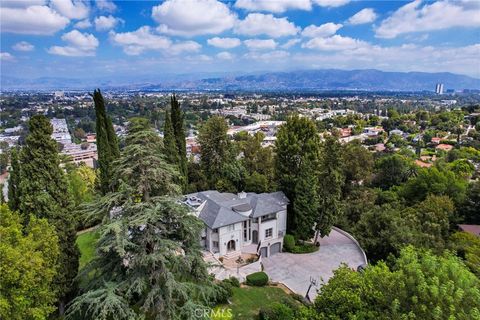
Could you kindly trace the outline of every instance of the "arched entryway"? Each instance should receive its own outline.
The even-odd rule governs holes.
[[[252,233],[252,243],[257,244],[258,242],[258,232],[257,230],[253,230]]]
[[[230,240],[227,244],[227,252],[235,251],[235,242],[234,240]]]

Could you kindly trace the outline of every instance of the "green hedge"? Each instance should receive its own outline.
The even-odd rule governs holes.
[[[292,251],[295,246],[295,239],[293,235],[288,234],[284,236],[283,248],[284,246],[285,251],[290,252]]]
[[[295,247],[289,252],[298,254],[307,253],[312,253],[318,251],[319,247],[311,243],[303,243],[305,244],[300,244],[295,246]]]
[[[284,236],[284,240],[283,247],[286,252],[302,254],[300,253],[311,253],[316,251],[320,248],[319,247],[311,243],[302,243],[296,244],[296,240],[295,240],[294,236],[288,234]]]
[[[252,274],[251,274],[246,277],[246,282],[248,285],[255,286],[264,286],[268,283],[269,279],[267,274],[264,272],[257,272]]]

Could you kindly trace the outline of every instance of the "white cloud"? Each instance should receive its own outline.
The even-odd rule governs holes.
[[[299,32],[300,28],[296,27],[294,23],[290,22],[287,18],[277,18],[270,14],[251,13],[243,20],[239,21],[235,27],[235,32],[239,34],[252,36],[256,35],[260,35],[264,34],[274,38],[285,36],[295,35]]]
[[[251,50],[271,50],[276,48],[277,44],[273,39],[264,40],[256,39],[247,39],[249,40],[244,40],[244,44]]]
[[[172,44],[171,40],[166,37],[153,34],[149,26],[144,26],[134,31],[130,32],[120,33],[110,32],[110,38],[114,43],[119,45],[123,47],[124,52],[129,55],[137,55],[147,50],[160,50],[169,48]]]
[[[282,46],[281,44],[281,48],[286,49],[288,49],[293,46],[302,41],[299,39],[291,39],[289,40],[285,43]]]
[[[97,31],[104,31],[109,30],[115,28],[115,26],[122,20],[116,18],[111,15],[107,16],[100,16],[95,18],[94,21],[95,27]]]
[[[402,34],[414,32],[420,32],[447,29],[453,27],[480,27],[480,6],[479,2],[473,1],[438,1],[430,4],[428,3],[422,6],[422,0],[416,0],[403,6],[396,11],[389,17],[381,22],[380,26],[376,30],[376,37],[383,38],[394,38]]]
[[[2,7],[0,10],[0,30],[3,32],[8,32],[21,34],[42,35],[50,35],[65,28],[70,21],[69,19],[57,13],[57,12],[46,6],[32,6],[25,8],[16,8]]]
[[[0,52],[0,60],[3,61],[13,61],[15,60],[14,56],[7,52]]]
[[[222,60],[233,60],[235,58],[235,54],[234,56],[233,54],[229,52],[224,51],[219,53],[215,56],[218,58]]]
[[[0,7],[19,8],[26,8],[32,6],[42,6],[46,4],[46,0],[21,0],[23,1],[15,0],[2,0],[0,3]]]
[[[244,55],[244,58],[263,61],[265,62],[269,62],[277,60],[284,62],[286,61],[284,60],[290,56],[289,52],[281,50],[274,50],[276,51],[265,52],[267,53],[253,51],[248,53]]]
[[[324,7],[339,7],[344,5],[350,2],[350,0],[312,0],[318,5]]]
[[[207,43],[212,46],[225,49],[229,49],[234,48],[240,45],[241,43],[240,39],[236,38],[225,38],[215,37],[210,39],[209,40],[208,38]]]
[[[330,22],[326,23],[319,26],[314,25],[310,25],[307,27],[302,31],[302,36],[307,37],[313,38],[316,37],[327,37],[335,34],[339,29],[343,27],[343,25],[341,24],[337,24]]]
[[[358,12],[354,15],[348,19],[348,23],[352,25],[357,25],[361,24],[370,23],[376,20],[377,16],[373,8],[365,8]]]
[[[82,20],[78,22],[73,26],[78,29],[83,29],[88,28],[92,26],[91,22],[87,19],[83,20]]]
[[[73,30],[69,32],[62,35],[61,39],[68,44],[65,46],[54,46],[48,49],[49,53],[57,55],[70,56],[94,56],[96,49],[99,45],[99,41],[94,35],[86,33],[82,33],[77,30]]]
[[[21,42],[16,43],[12,48],[17,51],[21,51],[26,52],[34,50],[34,45],[33,45],[28,42],[24,41],[19,41]]]
[[[197,52],[201,49],[201,45],[198,43],[194,41],[186,41],[182,42],[174,43],[169,49],[166,53],[170,54],[175,55],[179,54],[183,52]]]
[[[117,8],[113,1],[105,0],[96,0],[96,5],[98,9],[108,12],[114,12]]]
[[[216,0],[167,0],[160,5],[153,7],[152,12],[153,19],[160,24],[157,30],[162,33],[187,37],[206,34],[218,34],[233,27],[236,20],[236,15],[229,10],[228,6],[223,3]]]
[[[83,1],[79,0],[50,0],[50,6],[62,15],[70,19],[84,19],[88,17],[89,13],[89,7],[87,3]]]
[[[173,43],[169,38],[152,33],[151,27],[143,26],[135,31],[122,33],[116,33],[112,31],[110,33],[110,38],[113,43],[122,47],[124,52],[128,55],[138,55],[148,50],[155,50],[160,51],[165,54],[174,55],[184,52],[196,52],[200,50],[201,45],[193,41],[186,41]]]
[[[311,0],[237,0],[235,3],[235,7],[252,11],[266,11],[270,12],[281,13],[291,9],[305,10],[310,11],[312,8]]]
[[[295,55],[289,63],[298,67],[330,68],[333,64],[336,68],[347,69],[371,68],[389,71],[398,71],[407,72],[412,71],[435,72],[450,72],[470,75],[474,77],[480,78],[480,70],[478,70],[478,57],[480,54],[480,43],[475,44],[462,47],[443,47],[419,46],[408,44],[397,46],[385,47],[369,45],[350,50],[330,52],[300,53]]]
[[[335,51],[350,50],[368,46],[370,45],[366,42],[361,40],[355,39],[348,37],[344,37],[339,35],[335,35],[327,38],[314,38],[310,40],[302,45],[303,48],[314,49],[326,51]]]

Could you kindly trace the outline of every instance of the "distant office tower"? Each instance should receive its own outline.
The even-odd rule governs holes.
[[[443,83],[437,83],[436,86],[435,93],[438,94],[443,94],[444,87]]]

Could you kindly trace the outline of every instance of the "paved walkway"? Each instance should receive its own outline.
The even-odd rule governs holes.
[[[310,277],[316,278],[320,287],[322,280],[327,282],[329,278],[333,276],[333,271],[339,267],[342,263],[346,263],[350,267],[355,269],[360,265],[366,263],[363,253],[357,243],[342,233],[334,229],[327,238],[325,237],[320,240],[320,248],[316,253],[303,254],[279,253],[267,258],[263,258],[262,262],[264,267],[264,271],[269,275],[271,281],[283,283],[292,290],[297,293],[304,296],[310,283]],[[312,302],[317,293],[313,286],[309,295]]]

